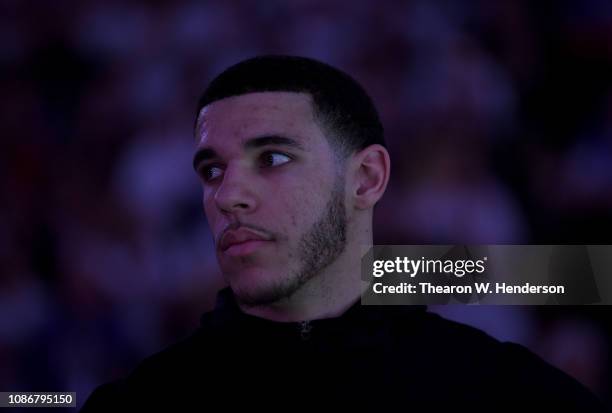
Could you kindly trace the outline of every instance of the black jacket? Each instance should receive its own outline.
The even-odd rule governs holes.
[[[216,310],[203,315],[200,328],[189,338],[147,359],[126,379],[101,386],[89,398],[81,412],[160,409],[171,411],[215,411],[219,408],[276,411],[340,408],[356,408],[374,411],[436,411],[449,408],[470,411],[492,411],[541,408],[581,412],[604,411],[597,399],[576,381],[548,364],[520,345],[499,342],[477,329],[441,318],[420,306],[362,306],[358,302],[340,317],[300,323],[279,323],[243,314],[236,304],[230,290],[220,291]]]

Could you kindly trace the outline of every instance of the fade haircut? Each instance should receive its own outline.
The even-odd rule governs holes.
[[[329,65],[310,58],[279,55],[267,55],[252,58],[242,61],[226,69],[212,81],[199,100],[196,115],[196,124],[201,109],[213,102],[229,97],[259,92],[295,92],[308,94],[312,99],[314,115],[336,153],[344,157],[373,144],[379,144],[386,147],[383,129],[376,109],[371,99],[362,87],[347,74]]]

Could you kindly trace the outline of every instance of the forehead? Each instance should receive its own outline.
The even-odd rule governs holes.
[[[304,93],[284,92],[258,92],[222,99],[204,107],[199,114],[196,132],[197,146],[215,146],[241,142],[247,139],[259,136],[270,135],[286,136],[298,140],[305,145],[316,145],[320,138],[324,138],[323,133],[315,120],[310,95]]]

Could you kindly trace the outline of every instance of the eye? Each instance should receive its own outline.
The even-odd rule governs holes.
[[[272,167],[279,166],[288,162],[292,160],[290,156],[283,153],[277,152],[264,152],[261,156],[261,162],[264,167]]]
[[[209,182],[217,178],[222,175],[223,171],[223,169],[218,166],[214,165],[208,165],[201,168],[201,174],[204,180],[204,181]]]

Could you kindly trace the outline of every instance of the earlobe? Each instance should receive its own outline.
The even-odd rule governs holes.
[[[368,209],[373,207],[382,196],[388,183],[390,171],[390,159],[386,148],[380,145],[371,145],[364,149],[355,156],[355,164],[354,175],[355,179],[354,192],[354,204],[357,209]]]

